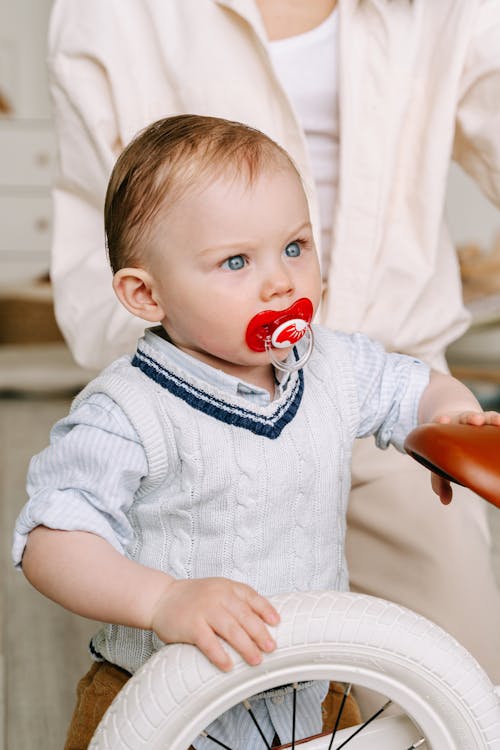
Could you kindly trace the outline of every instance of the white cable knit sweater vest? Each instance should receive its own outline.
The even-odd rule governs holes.
[[[180,578],[222,576],[246,582],[264,595],[300,590],[347,589],[348,579],[343,549],[344,543],[346,506],[349,491],[351,446],[358,426],[358,406],[350,356],[343,338],[322,329],[316,331],[315,349],[306,369],[294,374],[283,396],[265,407],[253,407],[245,398],[231,397],[175,369],[142,339],[134,359],[123,357],[108,368],[77,397],[75,406],[92,392],[105,392],[119,404],[137,431],[146,452],[149,469],[128,513],[135,532],[135,541],[125,553],[131,558]],[[133,672],[162,644],[153,633],[107,624],[94,637],[92,647],[106,659]]]

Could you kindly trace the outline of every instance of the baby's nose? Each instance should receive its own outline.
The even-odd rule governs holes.
[[[292,294],[294,290],[294,284],[291,276],[287,273],[286,269],[278,267],[278,268],[273,269],[272,273],[267,274],[263,281],[262,288],[262,295],[264,299],[270,299],[276,296],[284,296]]]

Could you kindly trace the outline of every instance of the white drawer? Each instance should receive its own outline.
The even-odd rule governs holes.
[[[6,120],[0,123],[0,186],[4,187],[39,186],[47,186],[51,185],[55,169],[56,155],[55,136],[51,128],[36,126],[29,121]]]
[[[0,194],[0,251],[17,252],[46,252],[50,246],[52,226],[52,210],[50,194],[44,192],[39,194]]]

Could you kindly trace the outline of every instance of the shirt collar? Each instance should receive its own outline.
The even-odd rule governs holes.
[[[155,350],[167,357],[173,365],[183,370],[188,374],[202,381],[207,384],[215,387],[227,394],[242,396],[255,403],[266,405],[272,401],[267,390],[228,374],[207,364],[184,352],[166,339],[164,330],[159,326],[152,328],[146,329],[144,336],[148,344]],[[275,381],[276,385],[274,398],[280,397],[286,390],[291,374],[284,372],[275,371]]]

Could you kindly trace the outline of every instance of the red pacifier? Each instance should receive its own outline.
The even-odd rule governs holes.
[[[314,313],[312,302],[307,298],[301,298],[288,308],[281,311],[266,310],[259,313],[250,320],[246,333],[246,342],[250,349],[257,352],[268,351],[271,361],[277,368],[288,372],[299,369],[303,366],[311,354],[313,343],[313,336],[310,324]],[[306,352],[298,359],[291,363],[279,361],[273,353],[273,349],[289,348],[299,342],[303,337],[307,337]]]

